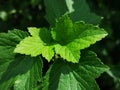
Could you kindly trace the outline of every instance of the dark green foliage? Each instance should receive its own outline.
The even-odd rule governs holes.
[[[119,9],[120,11],[120,4],[119,6],[120,0],[115,0],[114,2],[111,0],[97,0],[99,1],[95,0],[91,1],[92,0],[87,0],[91,8],[91,10],[95,12],[101,16],[105,18],[101,21],[100,26],[101,27],[103,27],[106,31],[107,29],[108,35],[108,37],[99,43],[92,47],[92,51],[93,50],[98,53],[99,57],[103,59],[106,59],[102,61],[107,64],[112,68],[110,72],[112,73],[115,78],[111,78],[111,75],[106,75],[106,77],[103,76],[99,79],[102,81],[99,81],[101,86],[101,89],[118,90],[120,89],[120,88],[117,87],[120,87],[120,81],[119,83],[120,78],[119,74],[120,72],[120,68],[117,67],[120,67],[120,38],[120,22],[119,18],[120,14]],[[105,84],[102,83],[103,77],[105,78],[107,78],[109,79],[104,81],[106,81]],[[108,80],[112,83],[113,83],[113,84],[111,89],[111,85],[109,85]],[[117,73],[113,73],[115,72],[117,71]]]
[[[100,22],[101,18],[102,17],[98,16],[90,11],[90,10],[85,0],[73,0],[75,1],[71,0],[45,0],[46,12],[46,18],[51,25],[54,25],[56,20],[57,19],[62,15],[66,13],[69,14],[69,15],[71,18],[73,22],[81,20],[85,21],[87,23],[98,24]]]
[[[104,72],[104,70],[108,69],[107,67],[102,64],[96,56],[95,53],[94,53],[90,51],[85,51],[87,52],[82,52],[83,55],[82,56],[80,60],[81,60],[80,62],[76,64],[64,62],[62,59],[58,59],[50,68],[48,72],[47,71],[45,78],[44,76],[43,90],[70,90],[68,89],[75,90],[99,90],[99,88],[94,79],[95,78],[96,78],[101,74],[99,73]]]

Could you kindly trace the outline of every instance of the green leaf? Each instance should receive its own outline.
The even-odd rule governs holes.
[[[40,28],[32,27],[28,27],[28,30],[31,35],[31,36],[38,37],[39,36]]]
[[[96,41],[99,41],[106,36],[107,36],[107,32],[103,29],[98,27],[99,26],[95,26],[90,24],[86,24],[83,22],[76,22],[74,25],[74,29],[75,31],[72,37],[75,39],[71,42],[70,41],[70,45],[75,47],[80,50],[83,49],[87,48],[88,47],[92,44],[96,43]]]
[[[95,78],[99,77],[101,73],[102,73],[108,70],[109,68],[102,63],[97,57],[96,54],[90,51],[88,52],[83,52],[82,55],[80,62],[76,64],[66,62],[62,60],[61,59],[57,60],[56,61],[50,68],[46,74],[44,78],[43,85],[43,90],[99,90],[99,88],[95,80]]]
[[[28,36],[28,33],[18,30],[10,30],[12,31],[8,31],[8,33],[0,33],[0,64],[1,68],[3,66],[8,66],[3,64],[5,64],[11,62],[13,60],[15,53],[14,55],[13,51],[16,45],[17,44],[23,39],[27,36]]]
[[[0,89],[2,90],[6,90],[10,89],[10,88],[12,85],[14,81],[14,78],[12,78],[6,82],[3,83],[2,82],[4,81],[1,80],[3,75],[4,72],[5,74],[5,71],[9,68],[7,67],[11,64],[10,63],[14,61],[15,52],[14,54],[13,51],[16,45],[17,44],[23,39],[27,36],[28,36],[28,33],[15,29],[15,30],[8,31],[8,33],[0,33],[0,83],[1,83],[3,84],[0,84]],[[6,74],[4,77],[5,77],[8,75]]]
[[[39,33],[40,37],[44,43],[47,43],[45,44],[49,45],[54,43],[51,33],[51,31],[45,28],[41,28],[43,29],[39,31],[41,32]]]
[[[60,17],[56,23],[56,25],[53,29],[52,27],[52,35],[53,39],[57,41],[59,43],[64,44],[69,43],[72,39],[73,37],[72,36],[74,32],[73,27],[74,27],[72,22],[68,16],[66,15],[64,15],[61,19]]]
[[[0,87],[1,89],[5,87],[6,84],[7,86],[7,82],[11,79],[14,78],[13,82],[15,79],[15,78],[17,75],[26,73],[31,67],[32,63],[33,65],[33,60],[28,57],[20,56],[19,56],[14,59],[16,60],[12,59],[14,60],[8,65],[6,70],[5,71],[2,75],[0,80],[0,84],[1,86]]]
[[[43,68],[42,64],[43,66],[41,58],[39,57],[35,58],[30,58],[34,60],[32,62],[34,62],[32,66],[30,64],[31,61],[30,60],[29,58],[25,59],[28,61],[28,66],[31,66],[31,68],[25,73],[17,76],[14,84],[14,89],[17,90],[36,90],[34,89],[38,90],[37,89],[38,82],[40,84],[42,80],[41,77],[42,79],[42,66]],[[23,68],[20,69],[26,68],[22,66]],[[24,62],[25,64],[25,60],[23,60]],[[27,66],[27,63],[26,64]]]
[[[33,90],[37,87],[38,81],[39,83],[41,82],[42,72],[42,62],[40,58],[36,57],[37,58],[32,58],[29,56],[23,56],[20,55],[16,56],[15,60],[11,62],[8,66],[7,70],[3,73],[1,78],[0,81],[0,88],[1,90],[5,90],[5,88],[6,88],[6,90],[7,90],[10,88],[9,87],[10,83],[12,86],[14,83],[14,89],[17,90]],[[7,88],[5,87],[8,87],[8,88]],[[11,83],[10,82],[11,80]]]
[[[28,36],[28,33],[23,31],[17,30],[19,29],[15,29],[10,31],[9,29],[8,33],[0,33],[0,46],[8,46],[15,47],[17,43],[18,43],[27,36]]]
[[[10,90],[13,86],[14,84],[14,89],[17,90],[34,90],[38,88],[37,85],[40,84],[41,84],[42,70],[42,63],[41,58],[37,57],[36,58],[32,58],[29,56],[15,55],[17,54],[13,53],[14,49],[16,45],[17,44],[23,39],[27,36],[28,36],[28,33],[18,30],[13,30],[6,33],[0,33],[0,64],[0,90]]]
[[[93,44],[97,41],[101,40],[103,38],[107,35],[107,32],[97,26],[96,26],[89,24],[85,24],[84,22],[80,22],[72,23],[72,22],[68,16],[67,15],[63,15],[63,17],[61,17],[58,21],[57,23],[56,21],[56,26],[53,28],[52,29],[51,33],[53,38],[58,44],[55,45],[55,52],[60,55],[60,56],[68,61],[75,63],[79,61],[80,57],[80,53],[79,51],[88,47],[92,44]]]
[[[100,22],[101,18],[101,17],[98,16],[90,11],[88,4],[87,5],[86,0],[45,0],[46,12],[47,13],[46,16],[47,21],[52,25],[54,25],[56,20],[57,19],[62,16],[62,15],[66,13],[69,14],[69,15],[74,22],[79,21],[81,20],[86,22],[87,23],[98,24]]]
[[[46,33],[47,31],[46,29],[42,28],[44,29],[32,28],[28,28],[30,33],[32,36],[29,36],[25,38],[25,39],[20,42],[20,44],[18,44],[14,51],[14,52],[22,54],[30,55],[34,57],[40,55],[41,53],[43,57],[45,57],[49,62],[51,60],[54,55],[53,47],[55,46],[51,45],[48,45],[46,42],[48,41],[49,44],[49,40],[51,39],[49,39],[44,42],[43,38],[44,36],[46,40],[48,37],[49,36],[45,36],[43,35],[48,35],[49,32],[49,30],[48,33],[43,34],[42,36],[41,32],[43,32],[45,30]]]
[[[71,47],[70,45],[60,46],[62,45],[58,44],[54,46],[56,47],[55,48],[56,54],[58,54],[63,58],[67,60],[69,62],[73,62],[74,63],[79,62],[80,56],[80,52],[78,49],[77,51],[75,47]]]
[[[34,57],[41,54],[43,52],[41,50],[44,46],[39,37],[26,37],[25,39],[20,42],[20,44],[18,44],[14,51],[15,52],[19,52],[17,53],[24,54],[34,56]]]
[[[46,58],[48,61],[49,63],[54,55],[54,51],[53,50],[54,46],[47,46],[43,48],[42,51],[42,56]]]
[[[68,11],[66,3],[66,0],[44,0],[44,1],[46,8],[46,14],[47,12],[46,17],[47,21],[52,25],[56,24],[55,23],[55,20],[62,16],[64,14]]]
[[[102,18],[91,11],[86,1],[87,0],[73,0],[74,2],[73,6],[74,10],[74,12],[70,13],[70,16],[73,21],[73,22],[80,21],[81,20],[86,22],[87,23],[95,24],[95,25],[99,24]]]

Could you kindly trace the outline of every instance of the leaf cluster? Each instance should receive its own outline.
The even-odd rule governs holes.
[[[107,34],[104,30],[96,26],[90,24],[86,24],[83,22],[77,22],[73,23],[67,15],[63,15],[56,23],[55,27],[53,27],[48,30],[45,28],[28,28],[29,31],[31,35],[27,37],[18,44],[15,50],[15,52],[28,55],[35,56],[42,54],[42,56],[46,58],[49,62],[55,54],[57,54],[61,56],[64,59],[70,62],[76,63],[79,62],[80,56],[80,50],[84,49],[90,46],[90,45],[95,43],[95,42],[100,40],[106,36]]]

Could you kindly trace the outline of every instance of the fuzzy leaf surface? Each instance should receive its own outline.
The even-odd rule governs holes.
[[[108,70],[109,68],[102,63],[97,57],[96,54],[90,51],[86,52],[83,52],[82,55],[80,62],[76,64],[66,62],[66,61],[61,60],[57,60],[50,68],[46,74],[44,78],[43,86],[43,90],[99,90],[99,88],[95,80],[95,78],[99,77],[101,73],[102,73]]]

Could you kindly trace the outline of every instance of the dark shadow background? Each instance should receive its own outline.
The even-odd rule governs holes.
[[[108,37],[97,43],[97,44],[92,46],[91,49],[94,50],[103,61],[103,62],[111,67],[111,70],[112,72],[119,81],[116,81],[115,78],[110,77],[110,75],[106,73],[102,74],[102,75],[98,80],[97,78],[97,82],[98,82],[101,89],[102,90],[120,90],[120,24],[119,26],[120,22],[120,0],[113,0],[115,1],[111,0],[87,0],[88,3],[92,11],[98,14],[99,15],[104,17],[100,24],[100,27],[104,28],[109,34]]]

